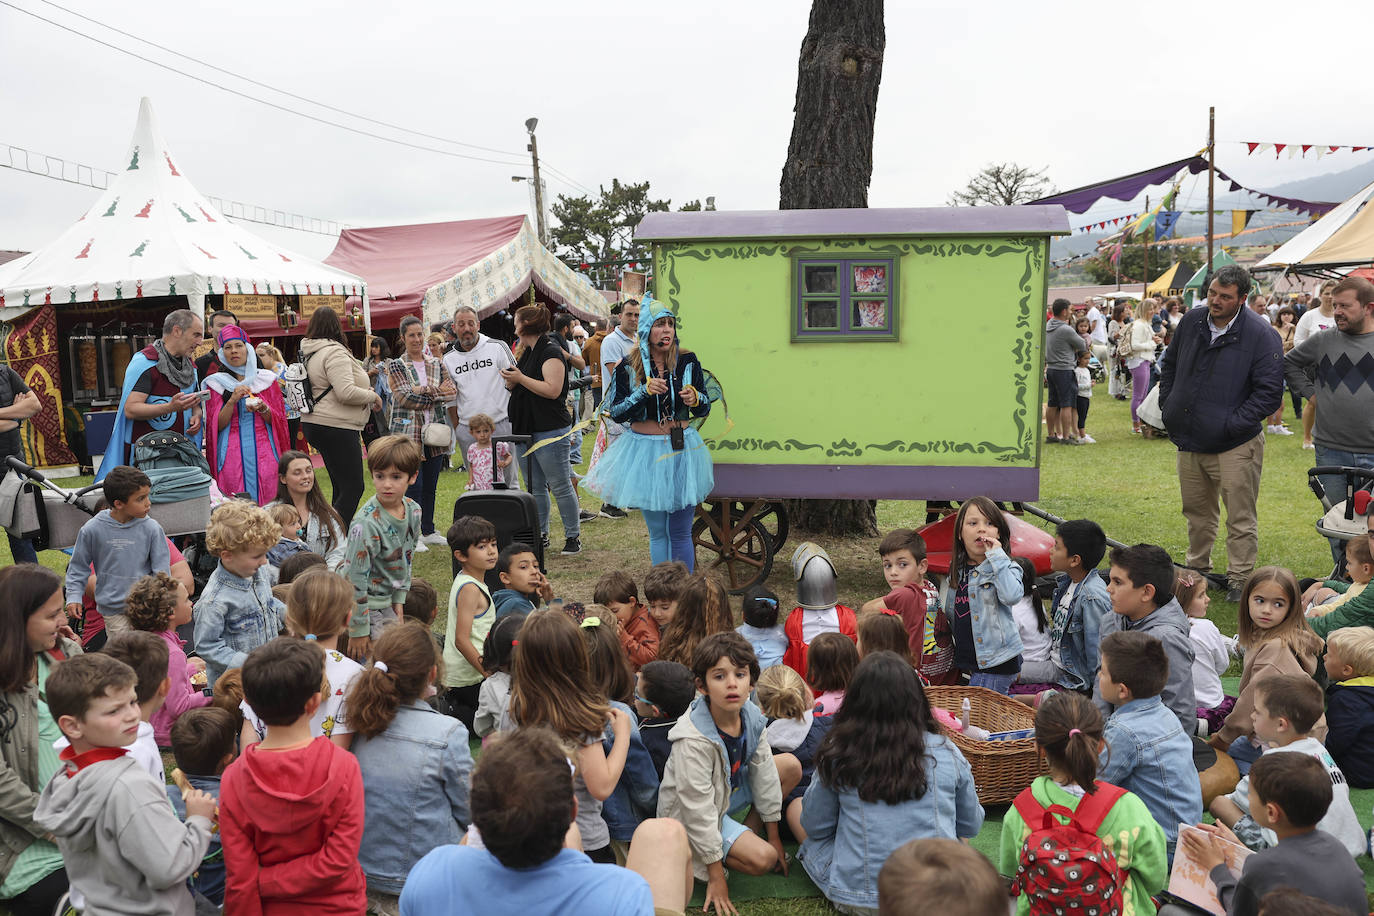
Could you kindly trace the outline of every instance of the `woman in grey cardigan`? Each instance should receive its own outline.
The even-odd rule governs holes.
[[[0,603],[0,880],[0,902],[15,916],[49,916],[69,886],[59,850],[32,818],[41,790],[61,765],[53,743],[62,735],[41,697],[49,671],[65,658],[82,653],[75,635],[67,625],[61,578],[51,570],[33,563],[20,563],[0,570],[0,591],[7,599]]]

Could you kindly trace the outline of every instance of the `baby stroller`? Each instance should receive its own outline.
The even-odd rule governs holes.
[[[5,462],[10,471],[0,483],[0,523],[13,537],[31,540],[36,550],[69,548],[75,544],[80,528],[97,513],[96,504],[103,494],[102,484],[97,483],[78,490],[64,489],[55,484],[39,471],[29,466],[17,457],[7,455]]]
[[[1104,381],[1107,377],[1106,370],[1102,362],[1094,355],[1089,355],[1088,367],[1092,381],[1096,383]]]
[[[1374,487],[1374,470],[1340,466],[1319,466],[1308,469],[1308,485],[1321,503],[1324,513],[1315,524],[1317,532],[1328,539],[1338,540],[1343,544],[1354,538],[1367,536],[1367,527],[1364,517],[1370,510],[1371,491]],[[1338,477],[1344,477],[1344,492],[1328,494],[1321,477]],[[1334,562],[1332,578],[1346,578],[1344,550]]]
[[[148,475],[151,483],[151,516],[159,522],[169,537],[185,537],[185,542],[177,541],[191,569],[198,594],[205,587],[218,562],[206,548],[204,535],[210,515],[210,485],[212,480],[208,464],[195,442],[177,431],[155,431],[138,438],[133,447],[134,466]]]

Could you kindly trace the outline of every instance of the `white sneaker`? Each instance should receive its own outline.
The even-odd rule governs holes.
[[[1096,440],[1089,434],[1085,434],[1080,437],[1079,441],[1083,443],[1090,444],[1096,444]]]
[[[1276,424],[1272,430],[1276,435],[1289,436],[1293,435],[1293,431],[1289,429],[1281,424]]]
[[[421,553],[428,552],[428,548],[424,542],[422,538],[421,540],[416,543],[414,550],[415,553]]]
[[[447,541],[445,536],[440,534],[436,531],[421,538],[421,543],[434,546],[447,545]]]

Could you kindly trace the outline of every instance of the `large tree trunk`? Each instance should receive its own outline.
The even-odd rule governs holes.
[[[882,0],[813,0],[808,31],[801,48],[793,130],[780,183],[780,209],[865,208],[871,175],[874,128],[885,41]],[[877,536],[876,501],[786,500],[790,520],[800,529],[835,534]]]
[[[780,209],[843,208],[866,207],[871,172],[875,116],[885,42],[882,0],[814,0],[807,33],[801,48],[792,134],[780,185]]]

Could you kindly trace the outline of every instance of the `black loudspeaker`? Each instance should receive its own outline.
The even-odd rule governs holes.
[[[453,519],[465,515],[472,515],[487,519],[496,527],[498,549],[503,549],[513,542],[523,542],[533,548],[540,570],[545,569],[544,549],[534,496],[530,493],[519,489],[508,489],[498,478],[495,483],[496,489],[469,491],[462,494],[454,501]],[[530,441],[530,436],[493,436],[493,467],[495,467],[495,450],[497,441],[523,443]],[[486,574],[485,581],[491,591],[503,588],[494,568]],[[456,558],[451,558],[452,570],[455,576],[461,573],[461,567]],[[524,479],[529,480],[527,467]]]

